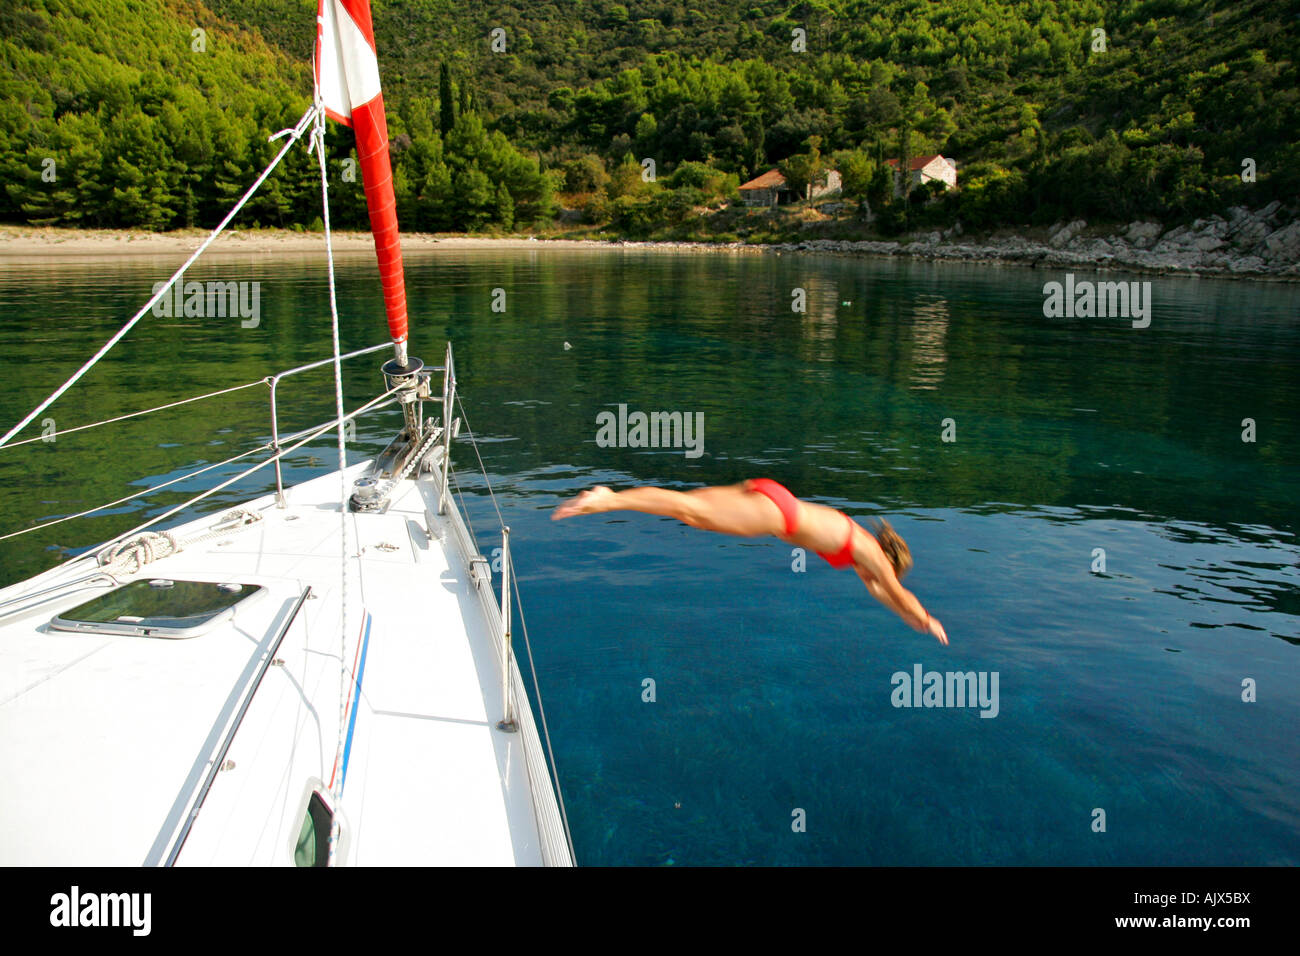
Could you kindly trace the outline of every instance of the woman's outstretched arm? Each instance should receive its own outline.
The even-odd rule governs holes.
[[[854,569],[872,596],[894,612],[906,623],[915,630],[933,635],[944,645],[949,645],[946,633],[941,623],[929,614],[916,596],[901,584],[891,563],[873,537],[864,534],[855,541]]]
[[[872,577],[860,570],[858,574],[872,596],[897,614],[906,623],[915,630],[933,635],[946,647],[949,643],[943,626],[937,619],[930,616],[913,593],[904,588],[890,569],[886,574],[885,581]]]

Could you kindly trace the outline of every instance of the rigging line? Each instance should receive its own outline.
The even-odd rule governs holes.
[[[512,578],[531,671],[548,755],[551,763],[551,769],[571,858],[576,862],[576,856],[559,781],[558,772],[551,743],[541,694],[524,615],[522,597],[519,591],[518,575],[513,573]],[[459,394],[456,397],[471,444],[474,450],[492,502],[500,523],[503,528],[505,523],[484,464],[478,450],[478,446]],[[513,555],[509,559],[512,570],[514,565]],[[456,485],[459,493],[459,481]]]
[[[327,259],[337,420],[338,455],[340,482],[340,668],[338,734],[336,745],[335,767],[343,757],[345,743],[345,722],[350,692],[346,692],[346,652],[349,610],[347,585],[348,533],[348,497],[346,469],[346,439],[343,421],[344,408],[339,321],[336,293],[328,192],[328,175],[325,154],[325,110],[317,92],[314,123],[308,149],[316,151],[321,177],[323,220]],[[339,831],[337,823],[332,821],[328,843],[327,866],[335,866]],[[333,773],[329,785],[336,807],[342,798],[342,780],[335,790]]]
[[[477,458],[492,502],[501,526],[505,526],[504,518],[499,507],[482,459],[479,453],[476,440],[464,409],[463,403],[458,392],[455,402],[460,406],[461,412],[470,440],[471,445],[474,449]]]
[[[551,774],[563,823],[571,859],[576,866],[577,860],[561,787],[560,780],[549,733],[545,711],[530,643],[517,572],[512,574],[512,579],[531,673],[546,747],[551,766]],[[510,566],[514,569],[513,553],[510,557]]]
[[[345,417],[345,419],[351,419],[386,406],[395,404],[394,397],[399,388],[394,388],[378,396]],[[331,419],[328,421],[282,437],[282,441],[293,441],[301,437],[309,435],[317,437],[337,425],[337,419]]]
[[[451,477],[456,489],[455,493],[459,503],[459,509],[464,516],[465,524],[470,536],[476,554],[482,555],[482,549],[477,540],[472,521],[467,508],[464,495],[459,483],[456,469],[449,469]]]
[[[0,535],[0,541],[25,534],[61,523],[90,515],[95,513],[139,498],[215,469],[232,463],[255,453],[273,448],[272,443],[266,442],[225,460],[211,464],[133,494],[89,509],[16,531]],[[332,420],[327,425],[305,430],[285,436],[285,441],[293,441],[316,430],[334,426]],[[356,415],[382,406],[376,405],[372,407],[360,409]],[[260,464],[266,464],[275,460],[274,456]]]
[[[250,449],[231,458],[212,464],[136,493],[73,515],[69,515],[0,536],[1,541],[67,521],[82,517],[119,505],[205,473],[209,471],[232,463],[240,459],[272,447],[269,442]]]
[[[241,390],[259,385],[267,384],[265,378],[255,381],[143,410],[92,423],[61,430],[53,433],[13,442],[0,448],[15,448],[30,443],[49,440],[55,437],[93,428],[137,417]]]
[[[290,441],[302,435],[303,439],[295,444],[282,447],[281,452],[272,455],[248,469],[125,533],[105,543],[93,553],[97,553],[116,543],[137,534],[145,529],[178,513],[241,479],[250,475],[305,445],[335,426],[335,419],[289,437]],[[354,418],[371,410],[399,391],[395,388],[381,395],[348,415],[348,419]]]
[[[288,135],[289,140],[235,205],[192,255],[125,325],[102,346],[86,363],[0,439],[0,448],[61,396],[100,360],[159,301],[217,237],[262,184],[306,129],[309,121],[315,114],[317,108],[313,105],[294,126],[275,134],[271,140]]]

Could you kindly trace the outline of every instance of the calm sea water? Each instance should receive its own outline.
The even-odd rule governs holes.
[[[1300,320],[1295,286],[1153,278],[1151,327],[1136,330],[1125,320],[1044,318],[1042,284],[1064,273],[824,257],[539,250],[447,250],[408,256],[414,352],[436,365],[448,337],[454,342],[466,410],[507,520],[579,861],[588,864],[1300,864],[1300,541]],[[250,380],[328,354],[325,270],[317,258],[232,256],[204,265],[191,278],[261,282],[257,328],[231,320],[148,318],[47,417],[58,429]],[[780,542],[715,536],[663,519],[628,513],[549,522],[557,501],[595,483],[689,488],[764,474],[860,518],[885,515],[910,544],[917,565],[906,583],[948,628],[950,648],[916,634],[869,598],[855,576],[812,558],[801,573]],[[267,440],[265,390],[254,390],[0,455],[0,534],[114,499]],[[0,424],[9,427],[116,330],[175,262],[135,259],[0,264]],[[224,468],[108,514],[0,542],[0,583],[14,582],[121,531],[234,472]],[[599,447],[596,415],[617,408],[704,414],[703,451]],[[998,710],[894,707],[892,675],[916,668],[998,675]],[[373,262],[363,255],[340,262],[345,348],[384,340]],[[329,370],[282,386],[283,427],[304,427],[333,414]],[[495,520],[468,444],[457,449],[468,512],[485,536]],[[397,427],[391,411],[360,425],[353,461],[378,451]],[[329,441],[298,454],[287,473],[294,482],[334,467]],[[378,391],[377,361],[361,360],[347,374],[349,404]],[[271,480],[259,475],[213,498],[208,511],[267,492]],[[794,289],[806,291],[806,313],[791,311]]]

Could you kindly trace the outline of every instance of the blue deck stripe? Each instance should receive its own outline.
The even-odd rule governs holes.
[[[343,757],[342,774],[339,790],[341,796],[345,787],[350,753],[361,696],[361,687],[364,676],[372,616],[367,612],[360,663],[355,680],[355,692]]]

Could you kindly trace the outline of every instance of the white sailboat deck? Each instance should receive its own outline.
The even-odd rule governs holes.
[[[262,519],[154,562],[123,580],[173,579],[263,585],[266,592],[236,607],[234,618],[197,637],[180,639],[52,631],[51,618],[109,589],[79,587],[22,614],[0,617],[0,751],[8,780],[0,795],[0,864],[155,865],[169,860],[190,865],[290,865],[312,788],[324,790],[342,773],[340,863],[362,865],[540,865],[544,857],[526,759],[538,759],[536,734],[517,671],[512,674],[521,732],[503,733],[498,628],[490,585],[470,575],[471,551],[455,504],[438,516],[436,475],[402,482],[385,514],[349,513],[348,638],[344,660],[354,684],[343,695],[358,698],[343,721],[347,760],[335,768],[340,720],[340,478],[336,472],[286,490],[286,508],[269,496],[245,505]],[[90,561],[77,561],[0,592],[0,603],[93,571]],[[228,750],[187,836],[183,828],[228,737]],[[284,637],[254,694],[257,675],[280,632]],[[174,530],[182,535],[211,526],[211,515]],[[312,593],[284,631],[305,588]],[[231,735],[248,694],[252,701]],[[348,469],[348,486],[364,466]]]
[[[269,386],[270,442],[84,513],[110,508],[265,451],[268,457],[188,500],[187,507],[274,463],[278,494],[159,533],[135,534],[0,592],[0,865],[574,865],[572,840],[510,645],[509,529],[502,526],[501,605],[494,596],[490,570],[453,500],[439,501],[452,479],[451,444],[459,429],[451,344],[443,367],[429,368],[408,352],[409,325],[388,149],[363,150],[360,158],[391,342],[342,354],[330,239],[325,117],[354,126],[359,142],[388,142],[369,3],[318,5],[312,103],[295,124],[270,136],[284,144],[197,249],[103,347],[0,438],[4,447],[82,377],[178,283],[296,144],[315,150],[322,191],[334,355],[271,376],[71,429],[97,427],[259,385]],[[280,495],[285,455],[370,411],[395,403],[403,409],[403,427],[378,459],[309,481]],[[287,436],[280,435],[277,390],[285,378],[334,364],[337,419]],[[345,415],[341,362],[391,348],[380,395]],[[426,401],[440,405],[438,420],[423,416]],[[435,371],[443,372],[441,398],[429,384]],[[32,530],[82,515],[67,515],[23,530]]]

